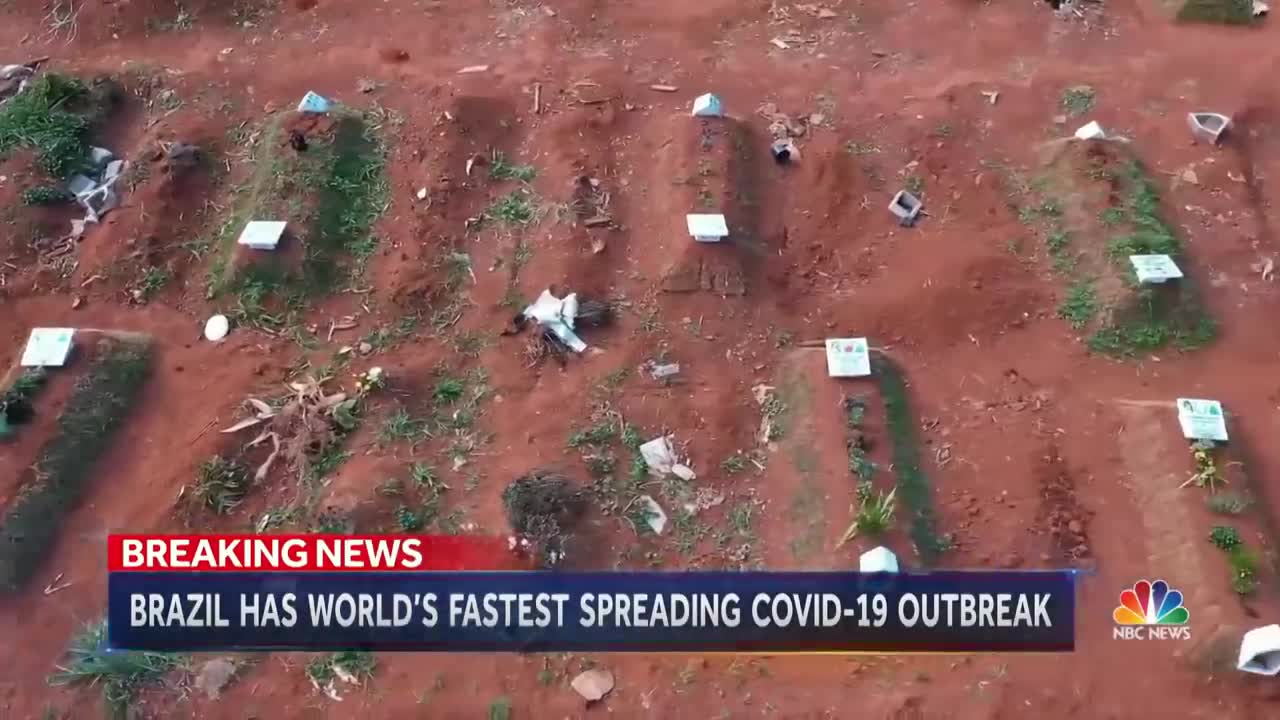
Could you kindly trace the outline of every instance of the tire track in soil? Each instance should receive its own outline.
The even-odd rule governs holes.
[[[1219,627],[1223,620],[1223,610],[1207,590],[1221,585],[1220,579],[1206,575],[1202,554],[1205,545],[1196,530],[1197,526],[1186,505],[1187,490],[1179,487],[1186,478],[1169,460],[1184,455],[1182,449],[1170,441],[1168,428],[1161,422],[1159,413],[1165,412],[1167,403],[1159,409],[1145,406],[1120,405],[1118,410],[1124,422],[1117,442],[1141,518],[1147,550],[1148,580],[1163,579],[1184,594],[1184,605],[1191,610],[1194,625],[1205,628]],[[1194,647],[1198,647],[1208,634],[1193,634]]]

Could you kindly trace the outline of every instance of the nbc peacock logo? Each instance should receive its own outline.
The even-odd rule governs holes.
[[[1134,583],[1133,587],[1123,590],[1119,597],[1120,605],[1114,609],[1113,616],[1116,626],[1113,630],[1113,639],[1189,640],[1191,636],[1189,621],[1189,610],[1183,606],[1183,596],[1181,592],[1172,588],[1163,580],[1149,581],[1144,579]]]

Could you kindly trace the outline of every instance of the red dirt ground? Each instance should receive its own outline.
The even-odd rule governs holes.
[[[62,225],[64,217],[5,216],[0,368],[15,363],[31,326],[76,326],[148,332],[157,341],[155,374],[31,589],[0,604],[0,717],[97,717],[99,689],[50,688],[45,682],[77,628],[104,612],[103,540],[108,532],[178,530],[174,501],[201,461],[221,450],[245,395],[274,395],[302,352],[293,341],[241,328],[217,347],[203,342],[203,266],[182,244],[206,233],[247,171],[236,132],[313,90],[358,107],[382,106],[403,120],[389,123],[391,197],[363,294],[339,294],[311,308],[319,361],[407,312],[442,306],[440,258],[451,249],[470,254],[475,278],[446,333],[420,332],[351,365],[386,367],[393,391],[349,444],[355,455],[330,477],[325,502],[387,516],[373,489],[417,459],[435,464],[450,488],[445,501],[481,533],[505,533],[499,492],[509,479],[540,465],[559,465],[585,484],[588,475],[564,439],[605,404],[653,436],[665,429],[686,443],[701,484],[727,496],[705,519],[716,526],[741,501],[757,508],[753,555],[772,567],[852,567],[856,548],[830,549],[846,523],[850,489],[837,403],[842,392],[821,373],[821,355],[793,345],[830,336],[864,335],[893,355],[908,375],[941,526],[956,542],[941,562],[951,568],[1083,566],[1077,652],[1063,656],[871,657],[592,656],[619,677],[604,705],[585,710],[567,682],[588,658],[380,654],[374,679],[336,704],[310,688],[301,655],[273,654],[250,668],[217,700],[159,689],[139,697],[140,718],[482,717],[495,697],[510,697],[515,717],[1011,718],[1276,717],[1280,700],[1273,683],[1228,671],[1240,629],[1270,622],[1280,607],[1272,570],[1246,608],[1231,592],[1222,555],[1205,540],[1211,520],[1198,490],[1177,490],[1191,465],[1168,402],[1179,395],[1222,399],[1267,513],[1280,513],[1280,452],[1275,451],[1278,337],[1268,332],[1280,294],[1253,266],[1277,251],[1268,218],[1280,168],[1277,20],[1251,30],[1172,25],[1147,2],[1113,2],[1066,21],[1040,3],[831,1],[826,6],[761,2],[388,2],[188,3],[186,23],[170,0],[84,3],[74,32],[50,33],[45,2],[4,3],[0,63],[48,55],[53,70],[151,78],[107,144],[134,161],[148,157],[159,138],[208,143],[224,167],[209,180],[169,187],[158,167],[81,243],[79,265],[37,272],[24,239]],[[1153,174],[1222,330],[1213,346],[1185,355],[1169,350],[1122,363],[1091,355],[1055,312],[1064,290],[1031,230],[1018,220],[999,168],[1033,169],[1036,144],[1075,129],[1054,123],[1062,90],[1085,83],[1097,89],[1092,119],[1131,138]],[[746,295],[661,292],[662,276],[685,248],[677,176],[691,167],[675,117],[702,91],[718,92],[754,147],[713,164],[730,175],[735,228],[759,253],[741,260]],[[455,472],[437,444],[378,448],[375,429],[397,403],[425,403],[436,366],[486,369],[492,393],[476,427],[493,438]],[[615,228],[583,232],[549,212],[523,234],[527,262],[511,267],[518,237],[463,224],[517,186],[462,171],[468,157],[494,148],[539,170],[532,187],[549,203],[570,203],[580,175],[599,179]],[[499,336],[512,290],[527,300],[553,284],[611,296],[626,308],[616,328],[584,333],[593,350],[566,363],[527,368],[523,339]],[[1156,575],[1187,592],[1195,641],[1180,648],[1111,640],[1111,612],[1121,588]],[[814,416],[763,458],[766,470],[725,477],[719,461],[755,447],[760,414],[750,388],[791,376],[814,386]],[[593,566],[678,566],[727,564],[708,537],[684,558],[663,540],[637,540],[613,519],[592,517]],[[792,117],[811,117],[798,165],[779,168],[767,158],[768,122],[755,112],[766,101]],[[1183,116],[1194,109],[1235,113],[1241,130],[1221,150],[1191,143]],[[920,177],[929,214],[915,229],[898,228],[884,207],[908,174]],[[792,558],[795,503],[822,506],[827,525],[809,561]],[[142,257],[170,268],[175,280],[146,305],[129,301],[133,269]],[[214,528],[243,527],[292,492],[283,476]],[[791,452],[812,441],[821,479],[806,502]],[[681,381],[665,388],[634,370],[659,354],[682,365]],[[0,164],[0,202],[15,207],[23,159]],[[1251,546],[1271,550],[1256,519],[1240,525]],[[326,339],[329,320],[355,314],[360,326]],[[1170,175],[1194,162],[1200,184],[1171,186]],[[59,572],[71,588],[45,597],[40,589]],[[869,389],[869,428],[884,422],[876,393]],[[602,389],[609,374],[632,370],[619,388]],[[769,42],[798,29],[785,51]],[[887,539],[911,562],[905,537]]]

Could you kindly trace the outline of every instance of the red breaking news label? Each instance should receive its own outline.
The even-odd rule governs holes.
[[[108,536],[108,569],[112,572],[178,571],[182,572],[421,571],[444,570],[514,570],[528,567],[509,550],[507,538],[456,536],[271,534],[167,535],[119,534]]]

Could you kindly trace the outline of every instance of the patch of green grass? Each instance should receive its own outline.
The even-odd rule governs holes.
[[[1214,526],[1209,536],[1210,541],[1218,548],[1225,551],[1229,551],[1241,545],[1242,540],[1237,529],[1229,526]]]
[[[12,437],[16,431],[16,427],[29,421],[35,413],[33,401],[39,390],[47,383],[47,372],[42,368],[25,368],[14,381],[12,385],[0,395],[0,440]]]
[[[729,456],[720,462],[720,470],[726,475],[732,476],[742,473],[747,468],[747,461],[744,455],[739,452]]]
[[[459,379],[448,377],[444,377],[438,381],[433,391],[433,400],[438,405],[450,405],[461,399],[466,389],[464,382]]]
[[[1185,0],[1175,16],[1179,22],[1198,22],[1231,25],[1246,25],[1255,23],[1252,0]]]
[[[536,169],[531,165],[522,165],[512,164],[503,153],[497,153],[492,160],[489,171],[490,178],[498,180],[515,180],[523,182],[531,182],[536,176]]]
[[[72,195],[66,190],[60,187],[49,185],[41,185],[25,189],[21,195],[21,200],[24,205],[35,206],[47,206],[68,203],[73,200]]]
[[[198,470],[194,488],[194,498],[199,505],[219,515],[228,514],[237,507],[249,491],[251,480],[248,470],[238,461],[225,459],[220,456],[215,456],[203,463]]]
[[[1096,96],[1095,90],[1091,86],[1082,85],[1069,88],[1064,91],[1060,99],[1060,108],[1070,116],[1077,116],[1087,113],[1094,107]]]
[[[1232,588],[1239,595],[1248,595],[1255,591],[1258,584],[1257,577],[1259,566],[1258,558],[1249,550],[1242,545],[1238,545],[1228,550],[1228,557],[1232,573]]]
[[[405,441],[412,445],[420,442],[428,438],[430,434],[427,424],[423,421],[414,417],[401,407],[387,417],[378,433],[378,442],[383,445],[387,445],[400,441]]]
[[[852,155],[863,155],[879,153],[881,148],[871,143],[863,143],[852,140],[846,142],[845,147],[846,152]]]
[[[1074,329],[1082,329],[1091,321],[1097,310],[1097,301],[1092,282],[1085,280],[1079,280],[1069,290],[1058,309],[1058,315],[1069,322]]]
[[[609,419],[605,419],[587,427],[574,431],[567,440],[568,447],[577,448],[588,446],[603,446],[618,438],[618,433],[615,424]]]
[[[1125,221],[1127,216],[1124,209],[1117,207],[1106,208],[1099,216],[1099,220],[1105,225],[1110,226],[1118,225]]]
[[[909,533],[922,564],[926,566],[932,565],[940,554],[951,545],[946,539],[938,535],[931,486],[922,469],[916,423],[909,404],[908,386],[901,370],[895,362],[883,355],[876,358],[876,376],[885,407],[885,422],[892,444],[893,470],[896,476],[895,499],[902,501],[909,516]]]
[[[182,666],[184,660],[181,656],[165,653],[111,650],[107,644],[107,626],[104,620],[89,625],[72,640],[63,662],[56,666],[57,671],[48,678],[51,685],[87,685],[101,687],[109,717],[124,718],[137,691],[147,685],[156,683],[171,671]]]
[[[372,676],[376,668],[376,658],[369,652],[350,650],[336,652],[328,656],[314,657],[306,666],[305,670],[307,677],[322,688],[336,677],[335,668],[339,668],[344,672],[361,680],[366,680]]]
[[[149,300],[166,286],[170,278],[168,271],[163,268],[155,266],[148,266],[143,272],[138,282],[137,288],[140,294],[141,300]]]
[[[510,698],[504,696],[495,699],[491,702],[488,711],[488,720],[510,720],[512,715],[512,704]]]
[[[103,349],[74,388],[60,415],[53,435],[40,450],[35,464],[36,478],[25,484],[8,506],[6,514],[0,522],[0,589],[17,590],[37,571],[47,552],[53,545],[63,518],[74,508],[92,476],[94,463],[109,446],[112,434],[123,422],[132,403],[148,376],[150,355],[148,346],[139,342],[114,341],[113,345]]]
[[[38,166],[51,177],[62,179],[82,170],[88,165],[89,146],[88,136],[94,120],[91,93],[78,79],[56,73],[47,72],[37,75],[23,92],[13,97],[0,108],[0,158],[7,157],[14,149],[27,148],[34,150]]]
[[[851,529],[852,533],[874,538],[879,537],[889,530],[892,524],[896,509],[895,497],[896,489],[884,493],[875,494],[861,502],[854,519]]]
[[[498,222],[505,225],[524,225],[530,223],[535,219],[537,214],[534,196],[528,190],[516,190],[503,196],[493,203],[484,213],[484,219]]]

